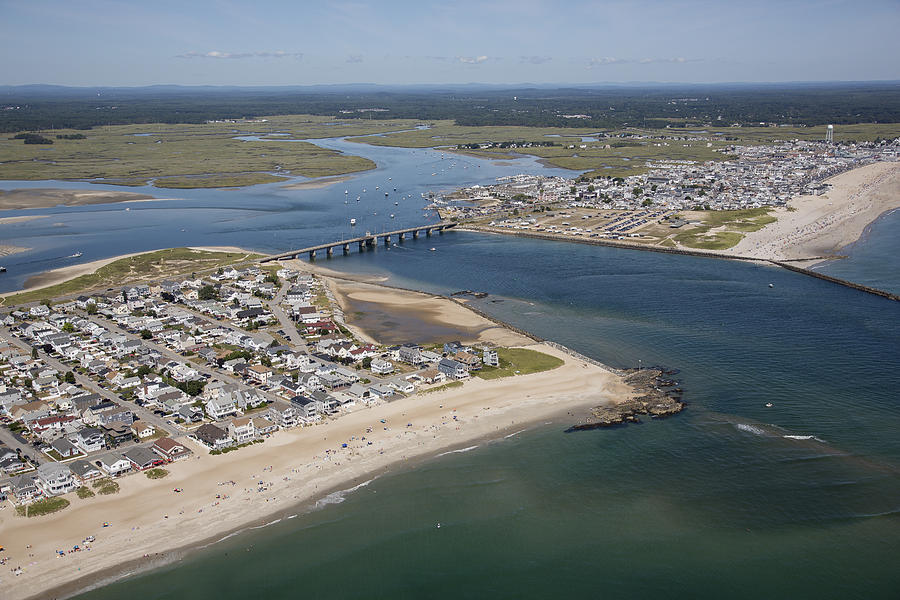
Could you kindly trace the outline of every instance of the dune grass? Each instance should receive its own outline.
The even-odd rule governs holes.
[[[17,506],[16,511],[19,516],[35,517],[42,516],[54,513],[64,509],[70,505],[69,501],[63,498],[53,497],[36,500],[29,505]]]

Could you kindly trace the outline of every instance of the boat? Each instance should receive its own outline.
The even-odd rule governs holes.
[[[6,267],[2,266],[0,266],[0,273],[3,273],[7,271]]]
[[[390,218],[393,218],[391,219],[395,218],[395,215],[394,214],[390,214]]]
[[[432,251],[436,251],[436,248],[434,247],[432,247],[428,250]]]
[[[78,258],[82,256],[83,254],[83,253],[79,251],[70,256],[69,258]]]
[[[399,204],[399,202],[395,202],[397,201],[394,202],[395,206],[398,206]]]
[[[355,218],[351,218],[350,220],[350,224],[351,226],[355,226],[356,224],[356,220]]]
[[[773,405],[770,401],[770,403],[766,403],[765,407],[769,408],[773,407]]]
[[[775,285],[771,283],[769,284],[768,285],[769,288],[773,288],[774,286]]]

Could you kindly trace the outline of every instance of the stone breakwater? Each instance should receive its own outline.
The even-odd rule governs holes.
[[[625,382],[634,387],[636,396],[621,403],[609,406],[599,406],[591,409],[589,416],[569,428],[567,432],[586,430],[640,422],[639,415],[648,415],[652,418],[667,417],[678,413],[684,409],[685,405],[681,400],[681,389],[673,387],[678,383],[662,378],[672,373],[658,368],[625,371]]]

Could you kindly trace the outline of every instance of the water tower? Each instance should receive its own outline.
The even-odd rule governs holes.
[[[828,143],[833,143],[834,126],[831,124],[829,124],[826,129],[826,133],[825,142]]]

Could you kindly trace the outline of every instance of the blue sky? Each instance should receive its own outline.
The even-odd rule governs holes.
[[[272,1],[144,0],[140,2],[104,0],[0,0],[0,85],[39,83],[87,86],[174,84],[235,85],[297,85],[343,83],[587,83],[644,81],[675,82],[870,80],[900,80],[900,2],[896,0],[752,1],[622,1],[464,0],[440,2],[372,1]]]

